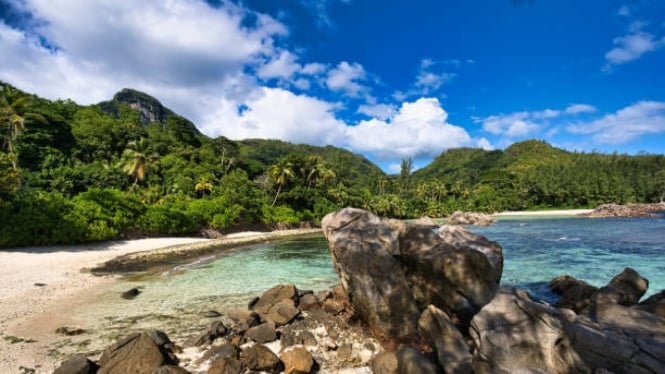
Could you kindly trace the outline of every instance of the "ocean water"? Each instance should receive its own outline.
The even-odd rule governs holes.
[[[313,236],[244,247],[187,263],[156,276],[125,279],[95,302],[78,312],[90,319],[131,319],[137,316],[154,315],[170,316],[199,315],[208,310],[222,310],[246,305],[248,301],[274,285],[293,282],[300,289],[322,290],[339,281],[333,269],[326,241],[322,236]],[[655,219],[586,219],[570,218],[548,219],[505,219],[491,226],[470,229],[502,244],[504,252],[504,268],[502,284],[526,289],[536,298],[553,301],[554,297],[547,289],[547,282],[559,275],[570,275],[601,287],[626,267],[632,267],[650,281],[649,295],[665,289],[665,216]],[[133,287],[139,287],[143,292],[133,300],[119,299],[119,293]]]

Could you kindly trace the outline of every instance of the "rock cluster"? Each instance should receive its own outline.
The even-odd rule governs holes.
[[[665,211],[665,204],[661,203],[654,203],[650,204],[628,204],[624,205],[614,204],[608,204],[600,205],[591,212],[582,214],[578,216],[592,218],[606,218],[629,217],[652,217],[656,216],[657,212],[661,212]]]
[[[216,318],[205,331],[186,340],[183,348],[175,345],[164,333],[156,330],[133,334],[119,340],[104,351],[99,360],[93,361],[80,354],[62,363],[55,374],[90,373],[122,374],[127,373],[172,374],[188,373],[229,374],[253,372],[304,374],[320,371],[335,372],[338,368],[366,366],[380,348],[379,344],[366,334],[362,326],[349,320],[350,308],[344,292],[339,286],[316,293],[299,290],[292,284],[275,286],[250,302],[247,309],[233,309]]]
[[[487,226],[497,221],[494,217],[486,214],[473,212],[468,212],[456,211],[448,217],[447,216],[446,223],[450,225],[464,225]]]
[[[294,285],[278,285],[251,301],[246,309],[228,310],[223,315],[211,314],[215,319],[206,330],[186,341],[184,350],[172,343],[164,333],[153,331],[133,334],[120,340],[107,349],[97,361],[78,355],[63,363],[54,373],[137,373],[160,374],[188,373],[227,374],[259,372],[296,374],[349,372],[399,374],[422,373],[551,373],[587,373],[642,374],[665,373],[665,290],[640,302],[648,287],[648,280],[629,267],[601,287],[595,287],[567,275],[550,281],[550,289],[561,296],[555,306],[536,300],[523,290],[500,286],[503,267],[502,249],[499,245],[460,226],[416,224],[380,218],[364,210],[347,208],[325,216],[322,225],[341,284],[317,293],[299,290]]]
[[[380,373],[665,373],[665,291],[637,304],[648,288],[648,281],[629,267],[611,280],[605,287],[597,288],[570,277],[559,277],[551,282],[551,289],[562,295],[558,307],[534,300],[524,291],[512,288],[499,288],[503,262],[500,246],[461,227],[449,226],[435,227],[382,219],[362,210],[348,208],[329,214],[322,222],[335,266],[354,312],[369,328],[387,349],[373,360],[373,371]]]

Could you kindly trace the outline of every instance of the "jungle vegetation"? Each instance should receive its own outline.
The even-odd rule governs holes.
[[[451,149],[443,153],[429,165],[415,172],[410,158],[403,160],[400,174],[388,175],[364,157],[332,146],[322,147],[259,139],[233,141],[223,137],[211,138],[199,132],[193,123],[165,107],[153,97],[130,89],[121,90],[112,100],[85,107],[69,100],[49,101],[0,82],[0,247],[84,242],[127,237],[163,235],[193,235],[206,228],[226,232],[259,225],[265,227],[290,227],[305,221],[317,223],[328,212],[347,206],[363,207],[380,215],[400,218],[443,217],[457,210],[485,211],[593,207],[603,203],[655,202],[663,199],[665,192],[665,156],[649,154],[635,155],[567,152],[537,139],[516,143],[504,150],[487,151],[471,148]]]

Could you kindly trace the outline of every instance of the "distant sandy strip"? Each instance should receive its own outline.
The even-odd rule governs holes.
[[[577,216],[575,215],[586,213],[593,211],[592,209],[568,209],[566,210],[554,210],[532,211],[509,211],[492,214],[492,216],[497,218],[506,217],[527,217],[531,216],[534,217],[548,217],[546,216],[560,217]]]
[[[20,248],[0,251],[0,353],[0,373],[18,373],[20,366],[37,369],[37,373],[51,373],[57,363],[47,355],[49,343],[62,338],[54,334],[54,329],[61,326],[71,308],[89,301],[109,287],[116,278],[111,276],[95,276],[85,270],[118,257],[132,255],[138,256],[161,252],[186,251],[190,248],[199,249],[203,246],[252,243],[258,241],[317,232],[316,229],[267,232],[244,232],[225,236],[221,239],[185,238],[156,238],[98,243],[81,245]],[[11,345],[10,337],[36,340],[34,343],[18,342]]]

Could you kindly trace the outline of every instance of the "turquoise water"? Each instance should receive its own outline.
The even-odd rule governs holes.
[[[596,286],[605,285],[614,276],[628,266],[633,268],[650,281],[648,296],[665,288],[665,215],[660,214],[659,218],[591,219],[575,218],[553,219],[509,220],[501,221],[494,225],[481,228],[473,228],[474,231],[500,243],[504,251],[504,271],[502,281],[502,285],[512,285],[527,289],[536,297],[551,300],[553,296],[547,290],[546,283],[558,275],[570,275]]]
[[[276,284],[293,283],[300,289],[322,290],[339,281],[332,267],[326,241],[322,235],[263,244],[242,248],[179,266],[163,275],[140,281],[123,280],[93,305],[87,306],[84,312],[89,318],[104,319],[106,315],[125,319],[147,314],[178,315],[196,315],[211,309],[222,311],[231,307],[243,306],[254,297]],[[546,283],[556,276],[568,274],[600,287],[629,265],[650,281],[649,295],[665,288],[665,216],[658,219],[517,219],[503,220],[491,226],[472,230],[500,243],[504,251],[504,269],[502,284],[516,286],[527,290],[535,297],[551,301],[554,297],[547,290]],[[142,287],[142,293],[133,300],[121,300],[117,294],[132,287]]]

